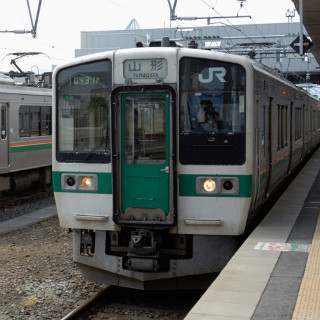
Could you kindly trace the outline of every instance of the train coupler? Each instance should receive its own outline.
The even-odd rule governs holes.
[[[129,255],[136,255],[141,256],[154,255],[156,252],[156,242],[154,238],[154,234],[152,231],[144,229],[137,229],[131,232],[131,239],[129,243],[128,254]]]
[[[91,230],[81,230],[81,237],[80,250],[80,254],[83,256],[94,256],[95,248],[95,232]]]

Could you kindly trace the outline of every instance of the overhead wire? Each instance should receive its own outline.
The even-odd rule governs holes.
[[[222,23],[221,21],[216,23],[221,23],[225,26],[227,26],[232,28],[238,31],[251,41],[252,44],[256,44],[259,45],[259,43],[249,35],[247,34],[242,30],[238,27],[233,24],[228,18],[223,16],[215,7],[217,4],[218,0],[216,1],[215,6],[209,5],[208,1],[202,0],[200,0],[208,6],[222,19],[226,20],[227,24]],[[250,18],[251,21],[255,27],[257,31],[261,36],[262,39],[267,43],[266,38],[264,34],[263,34],[261,30],[255,22],[254,20],[243,3],[242,1],[241,3],[237,15],[237,17],[242,9],[243,9]],[[230,42],[232,45],[229,49],[229,50],[235,46],[236,46],[240,43],[234,43],[231,38]],[[223,27],[225,32],[226,33],[229,38],[231,36],[230,35],[228,31],[225,27]],[[245,39],[241,42],[244,43]]]
[[[223,28],[228,37],[230,38],[230,35],[228,31],[225,27],[226,26],[230,27],[238,31],[244,35],[244,36],[248,37],[250,37],[246,34],[240,29],[233,24],[231,22],[228,18],[224,17],[221,13],[216,10],[214,6],[210,6],[205,0],[200,0],[204,3],[209,7],[222,19],[226,20],[228,24],[224,23],[221,24],[223,24]],[[232,47],[235,45],[231,38],[230,41],[230,43],[232,44],[231,48]],[[217,0],[215,4],[215,6],[217,5],[218,1],[219,0]],[[217,23],[219,23],[218,21]]]

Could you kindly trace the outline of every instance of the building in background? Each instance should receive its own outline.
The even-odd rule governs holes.
[[[133,19],[125,30],[101,31],[81,31],[81,48],[75,51],[76,57],[109,50],[135,47],[137,42],[148,44],[152,41],[161,39],[166,36],[181,43],[184,47],[193,46],[203,49],[213,50],[237,54],[246,55],[264,64],[280,73],[291,81],[297,83],[320,83],[320,70],[318,64],[310,51],[306,52],[302,57],[294,50],[294,45],[292,44],[299,35],[300,24],[291,22],[286,23],[251,25],[231,25],[207,26],[187,28],[183,27],[173,28],[141,29],[137,21]],[[306,29],[303,34],[307,35]]]

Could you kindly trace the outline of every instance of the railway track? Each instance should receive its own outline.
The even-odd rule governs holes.
[[[54,192],[50,191],[34,190],[33,191],[20,193],[11,195],[1,195],[0,200],[1,211],[2,210],[11,207],[23,204],[30,202],[32,202],[48,197],[52,197]]]
[[[125,320],[138,320],[159,319],[178,320],[183,319],[196,302],[197,302],[203,293],[203,290],[185,291],[144,291],[119,287],[107,286],[100,292],[64,317],[61,320],[83,320],[87,319],[96,320],[100,319]]]
[[[38,210],[42,208],[48,207],[54,204],[54,199],[52,191],[43,191],[38,189],[31,192],[24,192],[19,194],[0,196],[0,223],[9,220],[13,219],[18,217]]]

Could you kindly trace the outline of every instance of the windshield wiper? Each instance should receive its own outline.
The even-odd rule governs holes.
[[[103,146],[104,143],[105,145],[105,152],[107,149],[107,139],[104,137],[100,139],[94,146],[85,156],[83,159],[85,161],[89,160],[92,156],[92,155],[96,154],[95,152],[99,147]]]

